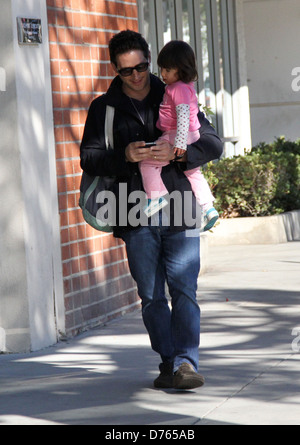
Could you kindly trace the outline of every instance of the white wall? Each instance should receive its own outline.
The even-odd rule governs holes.
[[[254,144],[263,141],[273,141],[275,137],[283,135],[292,140],[300,138],[299,118],[300,114],[300,90],[294,91],[292,87],[292,83],[299,85],[300,83],[292,73],[295,68],[300,66],[299,52],[300,32],[300,0],[244,0],[244,18],[248,80],[250,96],[252,132],[252,139]]]
[[[0,51],[0,65],[5,72],[5,88],[1,93],[1,133],[6,135],[0,146],[1,189],[0,187],[1,210],[0,227],[1,231],[0,242],[1,277],[0,292],[0,346],[7,352],[19,352],[25,350],[37,350],[55,343],[57,339],[57,330],[64,331],[64,314],[59,225],[57,194],[51,82],[47,25],[46,1],[34,0],[8,0],[2,9]],[[17,17],[34,18],[42,18],[43,44],[33,46],[19,45],[17,35]]]
[[[61,267],[56,180],[51,85],[47,23],[46,1],[32,0],[12,0],[12,14],[15,58],[18,62],[16,66],[16,78],[18,105],[18,127],[24,206],[24,222],[29,310],[31,341],[31,349],[36,350],[55,343],[57,339],[55,319],[55,306],[58,301],[63,301],[61,278],[58,274]],[[18,45],[16,17],[37,18],[42,18],[43,44],[35,46]]]
[[[26,256],[25,249],[23,220],[24,213],[20,156],[18,141],[17,103],[15,71],[15,63],[13,41],[11,5],[11,1],[6,1],[1,4],[0,27],[0,60],[2,84],[0,95],[0,221],[0,352],[27,351],[30,347],[29,310],[28,304],[27,289]]]

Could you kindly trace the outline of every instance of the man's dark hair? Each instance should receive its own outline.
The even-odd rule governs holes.
[[[141,50],[148,61],[150,55],[149,46],[148,44],[141,34],[138,33],[131,30],[125,30],[127,31],[122,31],[114,36],[109,43],[109,49],[111,62],[117,67],[117,56],[133,50]]]
[[[159,54],[157,63],[160,68],[171,69],[178,69],[179,80],[185,83],[189,83],[198,80],[198,73],[197,71],[195,54],[193,50],[190,45],[183,41],[174,40],[166,44]]]

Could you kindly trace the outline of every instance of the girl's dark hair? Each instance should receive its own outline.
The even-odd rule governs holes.
[[[180,80],[185,83],[189,83],[198,80],[198,73],[196,65],[196,60],[194,52],[190,45],[183,41],[174,40],[166,44],[159,54],[157,63],[160,68],[171,69],[177,69]]]
[[[141,50],[148,61],[150,53],[148,44],[141,34],[138,33],[131,30],[125,30],[127,31],[122,31],[114,36],[109,43],[109,49],[111,62],[117,67],[117,56],[133,50]]]

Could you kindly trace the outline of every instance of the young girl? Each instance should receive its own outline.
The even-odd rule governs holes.
[[[177,157],[183,157],[187,149],[187,145],[194,143],[200,138],[198,115],[199,111],[197,95],[193,83],[198,77],[194,52],[188,44],[182,41],[171,41],[163,48],[158,57],[158,65],[161,69],[161,75],[167,86],[160,110],[157,126],[163,133],[160,140],[168,141],[174,148],[174,152]],[[164,197],[168,192],[161,178],[162,167],[169,165],[153,160],[140,162],[140,169],[145,190],[149,199],[148,205],[145,209],[146,214],[150,216],[165,206],[167,202]],[[197,200],[204,213],[204,224],[202,231],[210,230],[219,218],[219,214],[213,206],[214,199],[207,182],[199,168],[184,172],[190,183]]]

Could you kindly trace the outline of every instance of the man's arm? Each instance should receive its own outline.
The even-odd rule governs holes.
[[[126,173],[127,168],[125,158],[123,159],[117,156],[115,150],[106,150],[105,132],[104,125],[105,121],[106,105],[104,98],[102,97],[92,102],[88,114],[85,126],[84,133],[80,149],[81,167],[88,175],[95,176],[115,176]]]
[[[209,162],[220,158],[223,152],[223,144],[220,138],[215,130],[201,111],[198,116],[201,126],[200,131],[200,139],[193,144],[188,146],[187,155],[187,168],[188,170],[202,166]]]

